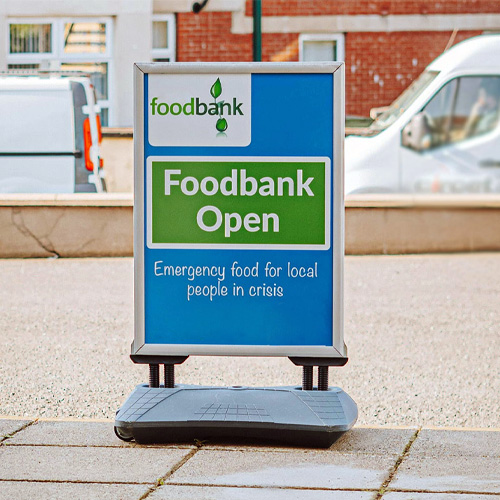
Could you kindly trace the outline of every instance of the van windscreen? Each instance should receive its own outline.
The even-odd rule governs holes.
[[[382,114],[378,116],[376,120],[369,127],[373,132],[375,134],[384,130],[394,123],[422,93],[438,75],[438,71],[424,71]]]

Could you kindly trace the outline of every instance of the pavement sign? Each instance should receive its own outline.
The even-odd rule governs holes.
[[[165,64],[136,64],[134,249],[135,261],[135,333],[131,358],[136,362],[150,364],[150,388],[156,390],[159,384],[159,365],[165,364],[165,390],[174,388],[173,366],[191,355],[287,356],[304,368],[303,390],[312,390],[312,366],[319,366],[318,389],[328,390],[328,366],[346,364],[347,353],[343,338],[343,264],[344,242],[343,155],[344,115],[344,66],[340,63],[235,63]],[[354,423],[351,399],[346,395],[347,406],[337,430],[345,431]],[[194,388],[175,386],[176,397],[198,397]],[[157,412],[152,420],[141,414],[143,426],[162,426]],[[250,394],[267,398],[270,387]],[[237,395],[234,391],[227,394],[228,406]],[[319,430],[333,422],[316,421]],[[249,395],[237,394],[239,405]],[[270,417],[268,429],[278,424]],[[279,425],[291,424],[285,417]],[[220,388],[214,390],[220,400]]]

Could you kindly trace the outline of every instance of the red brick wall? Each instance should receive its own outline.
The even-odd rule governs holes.
[[[252,35],[237,35],[231,34],[231,13],[225,12],[202,12],[200,14],[184,13],[177,14],[177,61],[184,62],[209,61],[215,62],[230,61],[253,61],[253,44]],[[268,61],[280,54],[291,44],[297,47],[293,52],[293,57],[284,56],[283,60],[298,60],[298,34],[269,34],[263,33],[262,38],[262,60]]]
[[[424,68],[445,49],[452,32],[417,32],[361,33],[345,33],[346,91],[346,114],[367,116],[371,108],[389,104],[422,72]],[[199,14],[187,13],[177,13],[177,61],[252,61],[252,34],[236,35],[231,33],[232,14],[228,12],[203,12]],[[366,1],[329,0],[323,2],[308,0],[263,0],[263,15],[350,14],[370,13],[375,14],[387,13],[396,14],[423,13],[424,6],[431,13],[457,13],[469,11],[480,12],[500,12],[500,1],[479,0],[430,2],[422,0],[410,1],[399,0],[389,1],[376,0]],[[298,33],[263,33],[262,38],[262,61],[298,61]],[[458,32],[455,43],[481,32]],[[251,1],[247,1],[247,11],[251,12]]]
[[[360,15],[364,14],[387,15],[416,14],[446,14],[483,13],[500,13],[500,2],[496,0],[442,0],[438,1],[424,0],[262,0],[262,16],[269,16],[345,15]],[[252,0],[246,0],[246,15],[252,15]]]
[[[252,34],[244,35],[231,35],[231,22],[232,14],[228,12],[202,12],[198,14],[188,13],[177,13],[177,61],[252,61]]]

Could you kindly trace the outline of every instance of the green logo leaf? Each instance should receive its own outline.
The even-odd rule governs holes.
[[[215,99],[221,95],[222,91],[222,86],[219,78],[217,78],[216,82],[213,84],[210,90],[211,95],[215,98]]]
[[[225,118],[219,118],[217,121],[216,126],[217,130],[221,132],[223,132],[229,127]]]

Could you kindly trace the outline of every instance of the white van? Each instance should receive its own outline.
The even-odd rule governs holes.
[[[366,193],[412,192],[500,192],[500,35],[483,35],[463,41],[445,52],[427,67],[417,80],[360,135],[349,135],[345,141],[345,194]]]
[[[105,190],[100,152],[101,132],[99,112],[92,86],[88,78],[62,78],[18,77],[0,77],[0,193],[48,193],[101,192]]]

